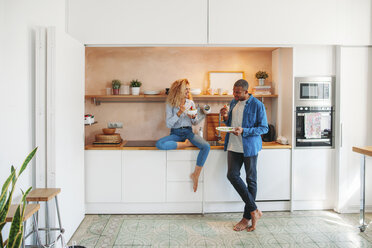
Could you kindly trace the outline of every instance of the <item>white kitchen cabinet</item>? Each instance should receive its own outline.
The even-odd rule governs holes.
[[[167,163],[167,181],[192,181],[190,177],[190,174],[194,171],[196,164],[196,160],[182,160],[176,161],[168,160]],[[203,173],[201,173],[199,179],[199,181],[203,181]]]
[[[257,195],[256,197],[257,201],[264,200],[290,200],[290,190],[291,160],[291,151],[288,149],[264,149],[259,152],[257,164]]]
[[[101,202],[112,203],[121,201],[121,169],[122,171],[121,162],[121,151],[109,150],[86,150],[85,153],[85,184],[86,202],[90,203]]]
[[[180,202],[200,202],[202,201],[203,191],[203,182],[199,182],[197,192],[193,192],[193,185],[191,181],[189,182],[180,182],[168,181],[167,184],[167,202],[175,203]]]
[[[68,21],[67,28],[69,34],[80,41],[85,44],[135,44],[139,45],[144,44],[207,44],[207,0],[165,0],[159,1],[137,0],[71,0],[68,4],[67,17]]]
[[[122,153],[122,161],[123,165],[122,176],[122,196],[123,202],[165,202],[166,198],[166,151],[154,150],[149,151],[137,150],[124,150]]]
[[[209,43],[214,44],[331,44],[365,44],[367,45],[371,43],[369,18],[370,12],[370,1],[364,0],[356,2],[351,0],[337,1],[339,0],[316,0],[312,1],[302,0],[284,0],[280,1],[272,0],[254,1],[256,0],[233,0],[229,1],[215,0],[209,0]]]
[[[334,149],[303,149],[293,149],[293,206],[294,210],[325,209],[333,208],[334,198],[333,199],[334,185]]]
[[[259,152],[257,167],[257,201],[262,200],[290,200],[290,149],[264,149]],[[227,152],[219,150],[212,150],[208,158],[205,167],[205,202],[222,202],[241,201],[240,197],[235,190],[226,177],[227,173]],[[245,171],[242,165],[241,176],[245,183]]]
[[[199,178],[198,190],[195,193],[193,190],[193,183],[189,175],[194,171],[196,165],[196,161],[199,150],[172,150],[167,152],[167,202],[179,203],[182,202],[201,202],[203,193],[203,171]]]
[[[338,52],[339,64],[337,69],[339,74],[339,84],[337,89],[339,93],[336,108],[336,114],[340,114],[336,118],[336,127],[339,131],[339,135],[340,139],[336,141],[338,164],[337,176],[338,196],[336,210],[340,212],[359,212],[360,198],[360,163],[361,155],[352,151],[353,146],[361,147],[372,145],[372,136],[370,130],[372,126],[372,83],[371,65],[372,57],[372,47],[339,47]],[[372,169],[371,158],[367,156],[366,163],[366,188],[365,196],[367,210],[372,204],[372,179]]]
[[[204,166],[205,196],[204,198],[206,202],[220,202],[237,201],[241,201],[240,197],[228,180],[226,176],[227,174],[227,153],[222,150],[211,150]],[[241,177],[244,178],[246,173],[242,169],[241,173]]]

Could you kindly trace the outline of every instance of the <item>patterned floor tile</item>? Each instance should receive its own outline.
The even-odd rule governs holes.
[[[359,214],[338,214],[331,211],[297,211],[293,212],[265,212],[255,231],[249,233],[245,230],[240,232],[233,231],[233,226],[241,219],[242,213],[224,213],[220,214],[192,215],[87,215],[70,241],[89,248],[98,247],[205,247],[308,247],[372,247],[372,228],[368,228],[364,233],[359,233],[358,222]]]

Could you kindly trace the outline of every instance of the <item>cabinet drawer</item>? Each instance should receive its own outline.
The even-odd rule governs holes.
[[[167,161],[167,181],[191,181],[190,174],[194,171],[196,163],[196,161]],[[203,171],[199,177],[199,181],[203,181]]]
[[[168,182],[167,185],[167,202],[202,202],[203,183],[199,182],[197,192],[193,192],[193,185],[191,181],[189,182]]]
[[[192,160],[196,161],[199,151],[200,150],[170,150],[172,151],[167,151],[167,161],[188,160]]]

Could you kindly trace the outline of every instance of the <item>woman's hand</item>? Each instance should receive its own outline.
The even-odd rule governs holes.
[[[193,115],[191,115],[187,114],[187,116],[191,119],[195,119],[197,114]]]
[[[241,135],[243,131],[243,128],[241,127],[236,127],[234,131],[230,132],[237,136]]]
[[[178,112],[177,111],[177,116],[180,117],[180,116],[186,109],[184,105],[180,105],[180,108]]]

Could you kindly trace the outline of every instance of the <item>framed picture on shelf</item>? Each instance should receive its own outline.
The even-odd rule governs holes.
[[[209,83],[208,88],[216,89],[221,88],[225,90],[232,90],[234,84],[237,80],[241,79],[245,79],[245,72],[243,71],[209,71],[208,74],[208,81],[209,79],[208,85]]]

